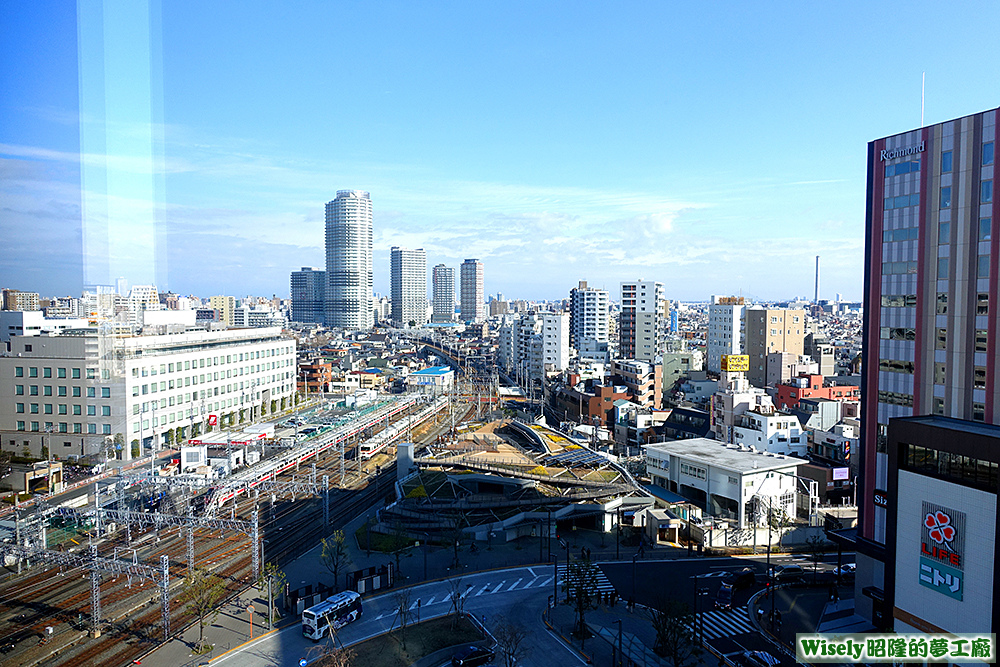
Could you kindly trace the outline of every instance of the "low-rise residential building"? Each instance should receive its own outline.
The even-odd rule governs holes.
[[[435,366],[416,371],[406,376],[406,386],[424,393],[438,395],[450,391],[454,384],[455,372],[450,366]]]
[[[822,375],[814,374],[808,374],[798,376],[776,386],[776,397],[775,402],[780,409],[791,409],[796,407],[801,399],[808,398],[826,399],[838,401],[860,401],[860,387],[853,385],[841,385],[827,382]]]
[[[615,383],[626,387],[634,402],[646,408],[658,409],[662,402],[662,365],[643,361],[617,359],[612,361],[611,374]]]
[[[794,414],[774,410],[770,408],[758,408],[741,414],[734,429],[735,443],[767,452],[803,457],[808,454],[808,436]]]
[[[711,401],[711,411],[713,415],[713,430],[716,439],[726,443],[735,443],[734,431],[740,416],[751,410],[773,409],[774,405],[770,396],[762,389],[751,385],[742,369],[747,368],[749,364],[748,355],[731,355],[723,357],[722,365],[723,369],[719,382],[719,389]]]

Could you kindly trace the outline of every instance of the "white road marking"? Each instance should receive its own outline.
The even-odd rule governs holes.
[[[491,591],[491,593],[495,593],[500,591],[505,583],[505,580],[502,580],[495,590]]]
[[[519,578],[507,589],[507,593],[508,592],[514,589],[523,579]]]
[[[479,596],[483,594],[490,588],[491,584],[487,583],[475,596]]]

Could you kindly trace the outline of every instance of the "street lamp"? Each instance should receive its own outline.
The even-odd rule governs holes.
[[[558,555],[550,553],[549,555],[549,559],[552,563],[554,568],[553,583],[553,606],[558,602],[558,573],[557,569],[558,563]],[[551,608],[550,610],[550,619],[551,617]]]
[[[631,601],[634,605],[636,590],[636,565],[638,556],[638,552],[637,554],[633,555],[632,561],[633,565],[632,570],[632,590]]]

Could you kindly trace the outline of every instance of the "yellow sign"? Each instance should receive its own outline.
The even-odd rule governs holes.
[[[749,355],[722,355],[721,360],[721,370],[729,372],[745,372],[749,371]]]
[[[719,305],[742,305],[746,302],[744,297],[734,297],[721,297],[717,299],[716,304]]]

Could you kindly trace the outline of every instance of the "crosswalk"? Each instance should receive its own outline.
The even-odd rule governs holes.
[[[705,639],[714,639],[748,633],[755,631],[748,615],[745,606],[730,610],[717,610],[701,612],[695,622],[699,626],[703,623]]]
[[[593,567],[595,585],[594,589],[598,595],[605,595],[616,590],[599,567]],[[570,586],[569,594],[571,598],[575,587],[574,577],[574,573],[571,569],[568,573],[566,564],[557,565],[558,584],[561,591],[568,579]]]
[[[485,582],[467,586],[466,590],[460,593],[461,598],[470,599],[474,597],[478,597],[552,586],[553,578],[552,574],[544,575],[535,575],[530,569],[528,576]],[[425,609],[433,605],[451,604],[452,593],[450,591],[438,589],[436,594],[411,601],[410,611],[415,611],[418,607]],[[398,612],[395,610],[377,615],[375,620],[393,616]]]

